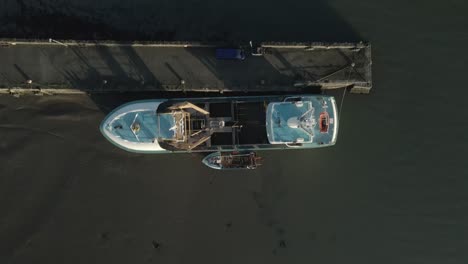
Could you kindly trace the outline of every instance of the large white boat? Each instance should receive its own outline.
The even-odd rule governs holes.
[[[143,153],[242,151],[250,150],[255,151],[264,149],[313,148],[331,146],[336,143],[338,130],[338,120],[336,102],[332,96],[307,95],[273,96],[257,96],[159,99],[130,102],[117,108],[105,118],[100,127],[102,134],[111,142],[117,146],[128,151]]]

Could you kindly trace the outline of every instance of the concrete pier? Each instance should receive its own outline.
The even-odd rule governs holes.
[[[47,39],[49,40],[28,41],[5,39],[0,41],[0,93],[11,93],[15,94],[28,93],[54,94],[122,92],[164,91],[248,92],[277,92],[306,91],[312,87],[326,89],[349,87],[352,93],[368,93],[372,87],[371,66],[371,45],[362,43],[258,43],[265,53],[260,56],[254,56],[248,43],[238,44],[179,42],[147,42],[141,43],[74,41]],[[243,47],[247,56],[245,60],[234,61],[218,60],[215,56],[215,48],[228,47]]]

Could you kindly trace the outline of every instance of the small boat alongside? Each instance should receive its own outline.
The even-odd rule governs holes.
[[[256,151],[261,150],[297,148],[315,148],[332,146],[336,143],[338,131],[338,119],[336,102],[332,96],[303,94],[299,95],[253,96],[163,99],[146,100],[131,102],[119,107],[110,113],[102,122],[100,128],[103,135],[113,144],[127,151],[142,153],[208,152]]]
[[[209,167],[213,169],[222,170],[230,170],[251,169],[255,169],[262,164],[261,163],[262,158],[258,156],[255,152],[216,152],[210,154],[203,159],[202,163]]]

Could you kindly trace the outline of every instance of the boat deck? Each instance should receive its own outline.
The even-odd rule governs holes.
[[[228,115],[234,124],[234,126],[225,131],[215,132],[208,143],[209,146],[228,145],[228,146],[237,145],[247,145],[268,144],[268,140],[266,132],[266,119],[265,102],[250,102],[236,103],[234,102],[226,106],[233,109],[233,112]],[[212,113],[219,115],[218,109],[211,109]]]
[[[311,87],[319,87],[323,89],[330,89],[351,86],[351,92],[360,93],[368,93],[372,87],[371,68],[371,46],[363,43],[351,44],[295,43],[258,43],[265,51],[264,56],[253,56],[249,44],[234,45],[245,49],[247,56],[245,60],[220,60],[215,57],[216,47],[227,46],[225,44],[181,43],[136,43],[52,41],[30,41],[0,40],[0,92],[7,93],[35,92],[54,93],[93,93],[116,92],[169,91],[243,92],[306,92]]]
[[[269,144],[267,135],[266,122],[266,107],[273,97],[269,97],[262,101],[244,101],[216,102],[198,103],[197,106],[209,111],[209,115],[204,117],[200,116],[192,115],[190,119],[191,125],[187,125],[196,130],[205,126],[197,126],[198,121],[211,127],[211,137],[195,149],[203,149],[212,148],[215,150],[219,147],[226,147],[231,148],[235,145],[245,147],[257,145]],[[217,128],[207,124],[220,122],[218,121],[225,121],[225,126]],[[171,105],[174,101],[169,101]],[[171,148],[169,145],[165,147]],[[161,111],[165,112],[166,110]]]

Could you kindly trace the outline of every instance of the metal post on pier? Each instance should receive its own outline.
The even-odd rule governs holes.
[[[62,42],[55,40],[51,38],[49,38],[49,43],[54,43],[65,46],[66,47],[68,47],[68,45]]]

